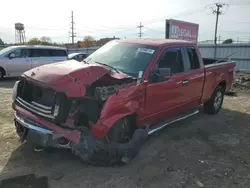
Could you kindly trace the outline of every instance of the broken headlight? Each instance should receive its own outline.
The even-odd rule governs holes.
[[[59,114],[59,105],[57,104],[55,104],[54,108],[54,112],[53,113],[54,117],[57,117]]]
[[[17,96],[18,86],[18,85],[20,81],[16,81],[12,91],[12,101],[14,102]]]
[[[110,86],[96,87],[94,95],[96,99],[103,101],[105,101],[109,96],[113,94],[120,89],[120,86],[118,85],[112,85]]]
[[[70,101],[69,101],[64,93],[56,93],[54,106],[53,111],[53,115],[56,122],[65,122],[68,116],[71,105]]]

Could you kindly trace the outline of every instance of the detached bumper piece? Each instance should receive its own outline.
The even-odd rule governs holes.
[[[90,132],[86,132],[82,133],[80,142],[78,143],[74,143],[72,146],[72,150],[74,154],[78,156],[85,162],[89,163],[93,165],[104,166],[108,166],[119,163],[129,163],[136,155],[139,150],[145,142],[147,138],[148,134],[147,130],[143,129],[137,129],[134,133],[134,134],[131,141],[127,143],[123,144],[115,143],[107,143],[107,142],[103,140],[99,140],[92,136]]]
[[[14,120],[17,132],[22,140],[20,141],[25,141],[39,145],[45,147],[51,147],[64,148],[71,149],[73,153],[81,158],[85,162],[95,165],[104,166],[108,166],[119,163],[129,163],[136,155],[139,150],[145,142],[148,136],[148,131],[145,129],[137,129],[134,134],[130,142],[122,144],[116,143],[113,142],[109,143],[105,140],[100,140],[94,137],[89,130],[82,132],[80,140],[78,143],[72,142],[68,140],[62,140],[65,139],[63,135],[57,134],[51,130],[49,130],[38,124],[27,119],[20,117],[15,114],[15,118]]]

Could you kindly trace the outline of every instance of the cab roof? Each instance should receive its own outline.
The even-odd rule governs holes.
[[[182,40],[170,39],[154,38],[136,38],[134,39],[122,39],[118,40],[119,42],[130,43],[145,45],[155,46],[157,47],[162,45],[175,44],[194,44],[193,42]]]

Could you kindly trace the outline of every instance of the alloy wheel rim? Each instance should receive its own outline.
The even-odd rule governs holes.
[[[222,100],[222,93],[219,91],[218,91],[215,96],[214,105],[215,109],[217,109],[221,106]]]

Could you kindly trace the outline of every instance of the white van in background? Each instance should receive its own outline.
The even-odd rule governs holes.
[[[14,77],[19,76],[24,72],[32,68],[47,64],[53,63],[61,61],[67,60],[68,56],[66,48],[57,47],[51,46],[34,46],[24,45],[22,46],[13,46],[5,48],[1,50],[0,51],[0,79],[4,77],[5,76]]]

